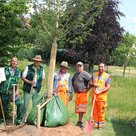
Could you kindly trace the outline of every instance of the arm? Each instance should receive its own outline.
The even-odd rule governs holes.
[[[106,84],[105,83],[105,88],[103,90],[99,91],[96,89],[95,92],[96,94],[100,94],[109,90],[111,81],[111,78],[108,78]]]
[[[57,83],[58,81],[57,74],[55,72],[54,77],[53,88],[53,92],[56,92]]]
[[[97,91],[96,89],[95,93],[97,94],[100,94],[109,90],[110,86],[110,84],[106,84],[105,88],[103,89],[105,90]]]
[[[45,72],[43,68],[42,79],[41,84],[42,86],[45,78]]]
[[[71,76],[69,76],[68,83],[68,90],[70,94],[69,97],[69,101],[71,101],[73,97],[72,92],[72,80]]]
[[[26,67],[25,70],[22,75],[22,80],[28,84],[29,84],[33,85],[34,83],[35,82],[27,79],[26,78],[28,70],[28,67]]]

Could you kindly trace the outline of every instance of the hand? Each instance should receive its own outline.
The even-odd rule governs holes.
[[[102,92],[96,88],[95,90],[95,94],[100,94]]]
[[[15,95],[18,95],[19,93],[18,89],[17,91],[16,89]]]
[[[72,93],[70,93],[69,97],[69,101],[71,101],[73,97]]]
[[[97,88],[98,87],[100,86],[96,83],[94,83],[93,86]]]
[[[34,79],[33,81],[29,81],[29,84],[34,85]]]
[[[56,92],[53,92],[54,97],[55,96],[56,96],[60,95]]]

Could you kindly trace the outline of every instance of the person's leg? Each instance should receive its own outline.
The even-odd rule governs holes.
[[[4,112],[5,117],[6,119],[7,114],[9,101],[9,97],[8,94],[1,94],[1,99]],[[1,118],[3,118],[1,112],[0,114]]]
[[[26,92],[24,92],[24,99],[23,112],[23,122],[25,122],[28,114],[28,110],[29,106],[28,108],[29,105],[30,93]]]
[[[78,122],[82,122],[83,120],[83,114],[85,113],[80,112],[79,115]]]
[[[86,113],[87,106],[88,100],[88,93],[80,93],[78,94],[77,92],[76,97],[76,113],[78,113],[78,117],[79,115],[78,120],[78,121],[76,125],[76,126],[80,126],[78,127],[83,128],[83,124],[82,126],[83,122],[83,114]]]
[[[67,98],[66,91],[61,91],[63,92],[59,92],[59,95],[65,106],[67,105]]]
[[[21,96],[19,96],[17,100],[16,99],[15,103],[17,107],[17,114],[16,123],[17,125],[21,123],[22,123],[23,111],[22,113],[23,109],[23,104]]]
[[[99,102],[95,101],[93,112],[94,126],[93,124],[94,128],[98,128],[99,122],[98,113],[99,115],[98,108],[98,103]]]
[[[32,98],[32,106],[35,106],[37,103],[37,99],[38,99],[40,95],[40,91],[39,94],[36,89],[33,89]]]
[[[106,101],[100,101],[99,104],[99,128],[103,128],[103,127],[105,120],[105,114],[107,106],[107,105]]]

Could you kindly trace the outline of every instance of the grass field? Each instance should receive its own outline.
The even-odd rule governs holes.
[[[92,136],[136,136],[136,128],[131,126],[130,125],[130,121],[135,120],[136,118],[136,77],[136,70],[133,68],[131,68],[130,73],[128,69],[126,77],[122,77],[123,68],[121,67],[110,66],[109,68],[108,66],[108,70],[112,76],[112,79],[111,88],[108,93],[108,108],[106,114],[106,119],[105,126],[103,130],[93,130],[92,134],[89,135]],[[77,118],[78,118],[76,114],[74,114],[74,105],[75,95],[73,99],[70,103],[69,101],[68,110],[70,115],[70,119],[74,124],[77,122]],[[89,99],[88,108],[87,112],[84,117],[84,124],[88,118],[89,118],[91,109],[90,102],[90,96]],[[19,65],[22,71],[28,63],[29,62],[21,62]],[[43,88],[42,89],[43,93],[46,89],[47,81],[47,77]],[[73,73],[74,67],[72,67],[70,71],[71,75],[73,75]],[[46,74],[47,76],[47,66],[43,65],[45,68]]]

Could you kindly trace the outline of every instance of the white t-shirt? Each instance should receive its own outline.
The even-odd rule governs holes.
[[[27,66],[24,71],[22,75],[22,77],[26,78],[28,71],[28,66]],[[37,80],[37,73],[36,73],[34,81],[34,86],[36,86]],[[42,77],[43,80],[45,77],[45,73],[43,68]]]

